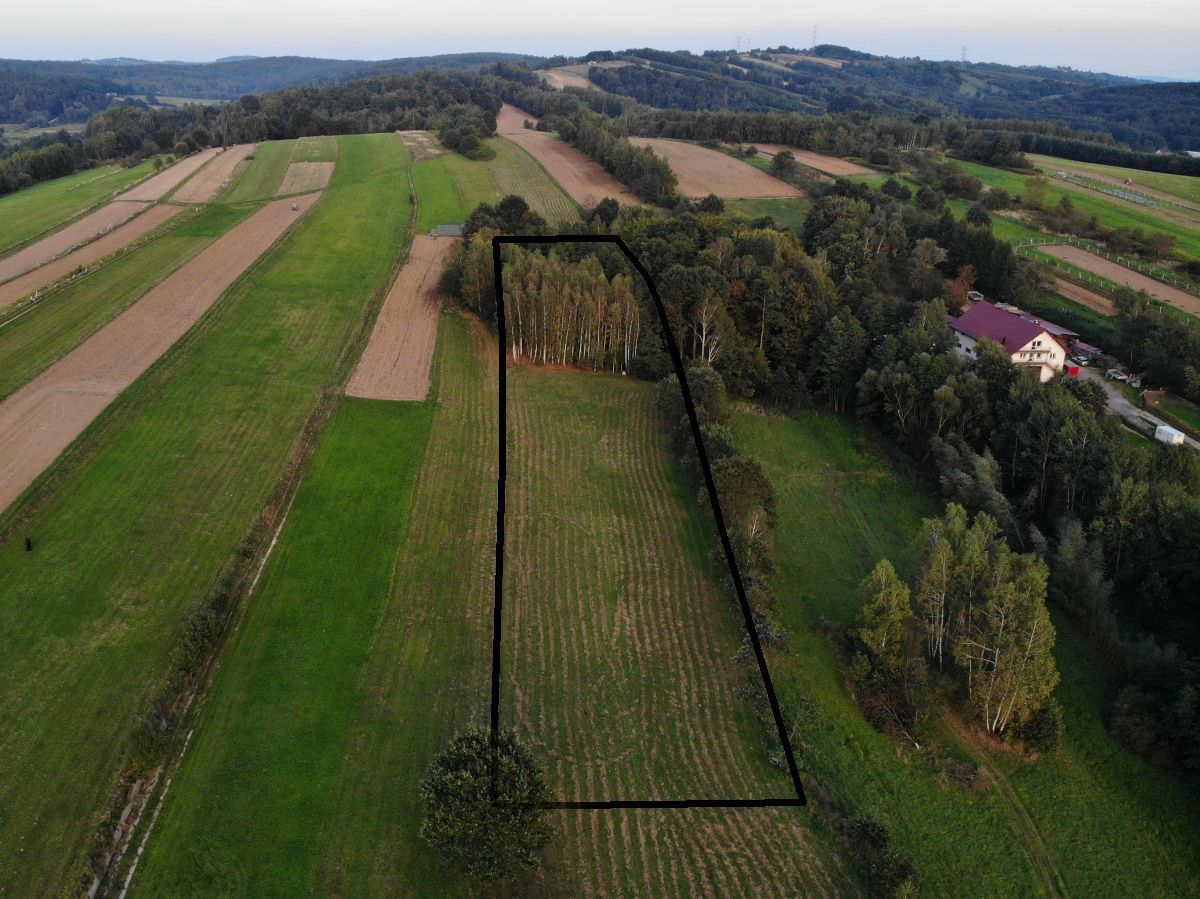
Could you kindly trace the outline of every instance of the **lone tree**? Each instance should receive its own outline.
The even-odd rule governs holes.
[[[457,737],[433,759],[420,789],[427,811],[421,830],[421,837],[438,852],[446,864],[484,882],[499,882],[538,865],[540,853],[552,836],[542,805],[549,800],[549,793],[536,760],[510,730],[499,733],[494,747],[488,731],[472,728]]]

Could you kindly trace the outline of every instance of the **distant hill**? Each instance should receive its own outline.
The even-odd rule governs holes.
[[[750,52],[708,51],[702,54],[641,48],[619,52],[601,51],[576,59],[552,59],[553,64],[589,63],[588,78],[605,91],[631,97],[649,106],[702,110],[842,112],[855,110],[892,115],[1050,120],[1073,128],[1105,133],[1139,150],[1188,149],[1200,146],[1200,83],[1154,83],[1106,73],[1085,72],[1065,67],[1025,66],[883,57],[829,44],[805,50],[783,46]]]
[[[373,61],[326,59],[294,56],[278,57],[234,57],[210,63],[155,62],[124,58],[89,61],[48,61],[0,60],[0,121],[32,124],[81,122],[123,95],[155,95],[224,100],[296,86],[324,85],[377,74],[408,74],[423,70],[474,70],[498,62],[520,62],[536,66],[543,57],[497,52],[479,52]]]

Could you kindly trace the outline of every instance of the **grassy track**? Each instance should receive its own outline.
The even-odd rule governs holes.
[[[506,537],[505,692],[502,714],[545,760],[553,794],[564,799],[655,799],[788,796],[787,776],[768,764],[767,748],[748,704],[734,694],[742,679],[733,661],[741,639],[709,558],[715,544],[654,409],[652,386],[626,377],[509,367],[509,457]],[[569,878],[569,895],[833,895],[849,887],[836,857],[813,831],[807,812],[765,809],[667,814],[575,813],[560,816],[564,836],[543,889],[557,893],[551,876]]]
[[[51,474],[40,504],[18,531],[9,530],[0,550],[5,583],[0,595],[0,771],[0,883],[14,896],[73,890],[97,822],[110,801],[132,731],[166,676],[171,648],[185,618],[203,602],[280,479],[295,438],[337,370],[339,357],[391,265],[407,221],[403,147],[395,134],[340,138],[342,158],[326,195],[277,246],[241,279],[193,331],[104,414],[63,469]],[[28,532],[36,540],[36,552],[25,553],[21,537]]]
[[[770,216],[781,226],[799,234],[811,204],[806,196],[793,199],[729,199],[725,201],[725,206],[728,211],[753,219],[763,216]]]
[[[218,203],[238,203],[268,199],[275,195],[296,145],[296,140],[267,141],[257,147],[251,159],[231,186],[216,199]]]
[[[1193,228],[1164,218],[1152,208],[1136,209],[1103,199],[1103,195],[1093,191],[1068,187],[1062,182],[1051,179],[1044,204],[1051,206],[1058,203],[1062,197],[1067,196],[1078,211],[1088,216],[1095,215],[1102,224],[1112,228],[1125,227],[1161,232],[1175,237],[1177,249],[1182,256],[1192,259],[1200,259],[1200,228]],[[969,173],[989,185],[1020,196],[1024,196],[1026,176],[980,164],[958,160],[959,164]]]
[[[1059,639],[1056,653],[1064,682],[1058,694],[1068,714],[1068,743],[1058,755],[1032,764],[992,749],[990,763],[1004,772],[1020,813],[994,787],[981,794],[939,783],[940,766],[878,734],[866,722],[847,691],[844,672],[829,642],[811,628],[818,617],[847,625],[858,615],[857,582],[879,558],[890,557],[903,573],[912,567],[914,536],[920,517],[939,511],[920,483],[886,458],[865,429],[815,412],[794,420],[738,414],[734,428],[736,441],[763,461],[780,494],[780,522],[775,539],[782,615],[798,651],[792,657],[771,659],[785,707],[814,709],[800,737],[804,766],[833,796],[885,821],[897,842],[913,855],[925,890],[932,895],[953,895],[981,888],[990,895],[1033,895],[1044,891],[1045,875],[1034,854],[1042,850],[1070,893],[1078,895],[1193,895],[1200,884],[1200,819],[1187,805],[1182,787],[1120,748],[1104,732],[1099,712],[1111,688],[1111,675],[1071,627],[1056,617]],[[944,750],[961,760],[974,756],[946,730],[936,735]],[[1027,823],[1036,830],[1032,843],[1024,828]]]
[[[112,198],[112,194],[151,173],[150,163],[145,162],[128,169],[113,165],[83,171],[61,178],[40,183],[0,199],[0,255],[5,252],[77,216],[83,212]]]
[[[1200,203],[1200,177],[1156,172],[1100,164],[1080,162],[1033,154],[1026,155],[1036,165],[1052,173],[1064,169],[1075,169],[1093,172],[1121,179],[1131,179],[1135,184],[1174,195],[1190,201]]]
[[[304,137],[296,141],[290,162],[315,161],[337,161],[339,153],[339,143],[337,138],[329,136]]]
[[[296,499],[276,551],[214,687],[182,773],[176,780],[137,878],[137,895],[181,896],[236,892],[245,895],[299,895],[318,892],[314,879],[321,857],[326,823],[338,798],[337,786],[344,756],[354,743],[354,720],[370,697],[370,684],[361,683],[362,671],[388,597],[393,562],[409,525],[414,483],[425,454],[434,404],[395,403],[347,398],[333,418]]]
[[[94,273],[71,283],[48,296],[31,309],[0,329],[0,398],[6,397],[111,320],[221,235],[254,212],[253,207],[211,207],[198,216]]]
[[[475,206],[482,202],[493,203],[507,194],[520,194],[533,209],[552,223],[579,221],[578,207],[540,165],[525,151],[507,139],[493,138],[486,142],[497,154],[494,159],[481,162],[469,160],[458,154],[447,154],[420,162],[412,167],[414,183],[419,199],[417,231],[425,231],[439,224],[461,223]]]

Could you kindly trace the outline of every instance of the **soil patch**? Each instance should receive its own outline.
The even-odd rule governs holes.
[[[180,207],[164,204],[152,207],[140,215],[76,250],[0,285],[0,309],[7,307],[19,299],[44,288],[65,277],[80,267],[84,267],[117,251],[157,228],[180,212]]]
[[[59,256],[78,247],[110,231],[147,208],[145,203],[115,201],[105,205],[62,229],[0,260],[0,283],[8,281],[49,262]]]
[[[759,155],[769,159],[784,151],[792,153],[798,163],[807,167],[829,174],[842,176],[875,174],[874,170],[836,157],[779,144],[767,144],[748,142],[759,149]]]
[[[154,176],[120,195],[120,200],[157,201],[162,199],[169,193],[221,152],[221,148],[209,148],[179,161],[159,174]]]
[[[1068,299],[1086,306],[1104,315],[1109,316],[1115,315],[1115,308],[1111,300],[1097,293],[1060,278],[1055,278],[1054,283],[1055,292]]]
[[[336,163],[332,162],[292,162],[288,167],[276,195],[283,196],[320,190],[327,186],[335,167]]]
[[[218,239],[99,331],[0,404],[0,511],[8,507],[83,431],[127,387],[184,335],[236,280],[320,195],[271,203]]]
[[[436,286],[447,259],[458,243],[457,239],[418,235],[413,240],[409,258],[386,297],[368,344],[346,388],[347,395],[376,399],[421,401],[427,398],[441,302]]]
[[[219,155],[211,164],[204,167],[197,175],[186,182],[173,197],[173,201],[183,203],[205,203],[214,199],[232,179],[236,170],[255,149],[256,144],[241,144],[229,148]]]
[[[678,192],[685,197],[696,199],[712,194],[727,199],[796,197],[803,195],[802,191],[748,164],[718,151],[694,144],[671,140],[636,137],[631,137],[630,142],[637,146],[648,147],[668,161],[678,178]]]
[[[1088,251],[1068,244],[1037,247],[1039,251],[1063,260],[1120,284],[1124,284],[1138,290],[1144,290],[1156,299],[1195,315],[1200,315],[1200,297],[1170,286]]]

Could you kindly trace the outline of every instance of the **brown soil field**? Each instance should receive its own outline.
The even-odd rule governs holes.
[[[576,202],[587,209],[593,207],[606,197],[611,197],[625,205],[640,204],[641,200],[617,181],[600,166],[582,153],[552,134],[523,128],[522,123],[526,118],[536,123],[537,118],[505,103],[498,117],[497,132],[520,146],[536,159]]]
[[[188,331],[250,265],[277,240],[292,223],[317,200],[315,195],[271,203],[232,229],[40,375],[0,403],[0,511],[8,507],[92,422],[107,406]],[[299,212],[291,209],[293,201],[300,205]]]
[[[631,137],[630,141],[637,146],[648,147],[668,161],[678,178],[678,192],[685,197],[696,199],[713,194],[719,197],[731,199],[796,197],[803,195],[802,191],[748,164],[718,151],[694,144],[671,140],[636,137]]]
[[[536,73],[550,86],[559,90],[569,87],[602,91],[586,77],[557,69],[540,71]]]
[[[1200,298],[1177,288],[1168,285],[1083,249],[1068,244],[1037,247],[1039,251],[1056,257],[1115,282],[1145,291],[1158,300],[1195,315],[1200,315]]]
[[[196,175],[184,183],[172,198],[174,202],[187,203],[204,203],[214,199],[232,179],[236,170],[254,150],[256,144],[243,144],[231,147],[224,151],[210,164],[206,166]]]
[[[419,235],[414,238],[408,260],[388,293],[367,346],[346,388],[347,395],[373,399],[423,401],[428,394],[441,302],[436,286],[447,259],[459,241],[455,238],[441,238]]]
[[[214,157],[221,153],[221,148],[209,148],[185,158],[158,174],[120,195],[118,199],[125,200],[154,201],[160,200]]]
[[[336,162],[294,162],[289,164],[276,195],[283,196],[320,190],[327,185],[333,173]]]
[[[836,157],[779,144],[766,144],[750,142],[760,150],[760,156],[770,159],[780,152],[785,151],[791,152],[799,164],[828,174],[845,176],[875,174],[874,170]]]
[[[67,226],[31,244],[0,260],[0,283],[5,282],[45,264],[65,253],[81,246],[127,221],[148,207],[145,203],[113,201]]]
[[[408,151],[411,163],[416,163],[428,159],[444,155],[450,152],[443,147],[433,132],[420,130],[397,131]]]
[[[1111,300],[1099,294],[1060,278],[1055,278],[1054,287],[1055,292],[1068,299],[1086,306],[1108,316],[1115,315],[1115,308]]]
[[[0,309],[7,307],[17,300],[43,288],[68,275],[79,267],[88,265],[130,244],[163,224],[181,211],[180,207],[159,203],[140,215],[77,250],[0,285]]]

